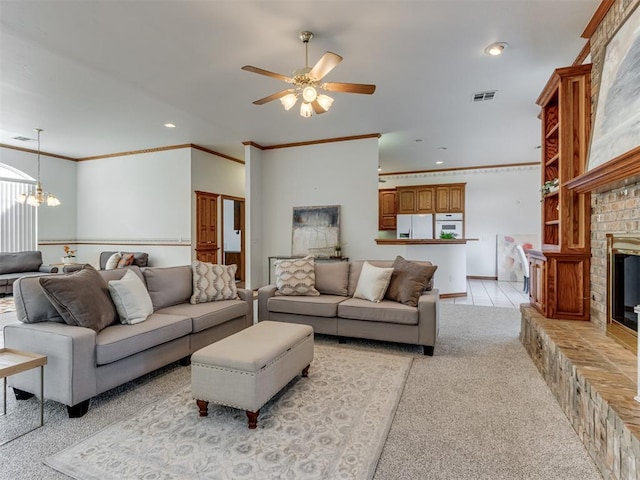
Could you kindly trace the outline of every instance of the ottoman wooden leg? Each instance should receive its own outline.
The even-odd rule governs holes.
[[[302,377],[308,377],[308,373],[310,366],[310,364],[303,369],[301,373],[302,375]]]
[[[205,417],[208,416],[208,401],[197,399],[196,402],[199,409],[199,413],[201,417]]]
[[[257,421],[260,410],[259,410],[255,412],[246,411],[246,414],[248,418],[248,428],[251,429],[256,429],[257,427]]]

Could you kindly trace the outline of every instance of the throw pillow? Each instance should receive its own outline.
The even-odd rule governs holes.
[[[110,256],[105,265],[105,270],[109,270],[116,269],[118,266],[119,261],[121,260],[122,256],[120,252],[117,252]]]
[[[315,263],[313,257],[309,256],[301,259],[283,259],[274,261],[276,284],[277,289],[274,295],[287,296],[316,296],[321,295],[315,287]]]
[[[193,293],[190,299],[191,304],[238,299],[237,289],[235,281],[235,274],[237,269],[237,265],[223,265],[207,263],[196,260],[192,262],[193,280]]]
[[[126,324],[134,324],[139,323],[147,319],[147,317],[153,313],[153,308],[150,296],[142,280],[131,270],[127,270],[123,277],[119,280],[112,280],[108,282],[108,288],[117,311],[121,323]]]
[[[391,276],[393,272],[393,268],[386,268],[376,267],[365,261],[360,274],[354,295],[354,298],[359,298],[378,303],[382,300],[388,287]]]
[[[349,262],[338,261],[336,262],[315,262],[315,288],[322,294],[347,296],[349,275]]]
[[[416,307],[420,296],[435,273],[437,266],[421,264],[416,262],[407,261],[403,257],[397,256],[393,264],[393,271],[385,298],[411,306]]]
[[[132,265],[134,260],[134,254],[130,253],[131,254],[123,254],[117,264],[117,268],[124,268],[124,267]]]
[[[55,275],[39,277],[39,282],[44,293],[67,324],[90,328],[97,332],[112,324],[118,318],[116,309],[110,297],[107,284],[100,274],[91,265],[86,265],[83,269],[66,275]]]

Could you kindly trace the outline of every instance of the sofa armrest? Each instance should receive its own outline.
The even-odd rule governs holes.
[[[240,299],[248,303],[247,326],[251,326],[253,324],[254,296],[253,291],[248,289],[237,289],[237,292]]]
[[[58,268],[57,266],[41,265],[38,270],[39,272],[44,273],[58,273]]]
[[[47,363],[44,370],[44,385],[45,398],[57,401],[69,406],[75,405],[96,395],[97,391],[95,346],[96,334],[92,329],[51,322],[25,324],[17,322],[4,326],[5,347],[47,355]],[[39,394],[40,390],[40,379],[38,369],[33,370],[9,377],[8,382],[10,386],[29,392]]]
[[[419,298],[418,304],[419,326],[419,345],[435,346],[439,330],[439,291],[436,289],[424,292]]]
[[[268,302],[269,298],[273,297],[277,289],[276,285],[268,285],[262,287],[258,289],[258,322],[262,321],[269,320]]]
[[[70,273],[78,271],[83,269],[85,265],[86,264],[70,264],[68,265],[63,265],[62,269],[64,273]]]

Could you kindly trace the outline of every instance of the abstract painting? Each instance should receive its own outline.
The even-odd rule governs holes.
[[[292,255],[294,256],[311,254],[317,256],[327,256],[332,255],[333,248],[340,243],[340,205],[334,205],[332,206],[320,206],[298,207],[293,207],[292,236]]]
[[[524,275],[524,267],[516,249],[516,245],[521,245],[525,251],[534,248],[538,243],[538,235],[534,234],[499,234],[497,237],[497,276],[499,281],[507,281],[512,282],[519,281],[523,281]]]
[[[588,163],[589,170],[633,150],[640,145],[640,8],[636,8],[626,21],[606,46],[604,62],[598,97]]]

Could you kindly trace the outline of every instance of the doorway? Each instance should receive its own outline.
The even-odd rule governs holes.
[[[236,280],[239,282],[245,282],[245,200],[240,197],[226,196],[222,194],[221,223],[222,253],[222,263],[226,265],[236,264],[238,267],[236,273]]]

